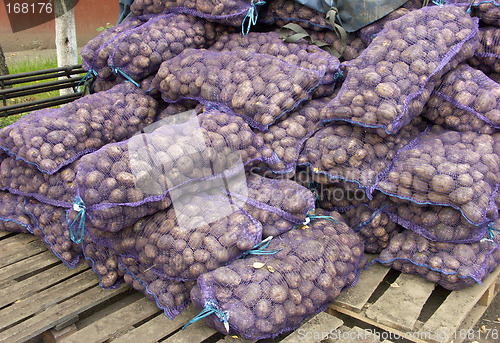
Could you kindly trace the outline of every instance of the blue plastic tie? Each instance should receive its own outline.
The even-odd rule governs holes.
[[[494,223],[490,223],[490,225],[488,227],[488,232],[489,240],[493,241],[495,237],[495,233],[499,233],[500,235],[500,230],[494,227]]]
[[[335,74],[334,76],[334,80],[336,80],[344,75],[343,74],[342,70],[341,69],[340,71]]]
[[[139,88],[140,88],[140,85],[134,80],[120,69],[119,67],[111,66],[110,67],[112,70],[113,74],[118,74],[118,73],[126,79],[127,81],[132,83]]]
[[[222,311],[218,309],[212,301],[208,301],[205,305],[204,309],[187,323],[182,327],[183,330],[188,326],[210,315],[215,314],[218,319],[223,323],[226,330],[229,334],[229,326],[227,313]]]
[[[70,237],[72,241],[78,244],[82,242],[85,232],[85,226],[86,208],[84,202],[78,195],[73,204],[73,209],[78,212],[76,217],[70,226],[69,230],[70,232]],[[74,226],[79,219],[78,230],[74,233]]]
[[[389,206],[390,205],[386,205],[384,206],[372,213],[372,214],[368,219],[363,222],[362,222],[353,230],[356,232],[369,223],[373,220],[375,216],[379,213],[385,208]]]
[[[310,222],[307,219],[308,219],[311,221],[317,219],[326,219],[331,221],[337,224],[338,224],[337,220],[334,218],[330,216],[318,215],[312,214],[308,214],[307,218],[306,216],[306,222],[303,224],[307,224],[306,225]]]
[[[432,3],[438,6],[442,6],[446,4],[446,0],[432,0]]]
[[[90,69],[86,74],[80,81],[77,86],[78,89],[79,87],[79,92],[83,91],[82,90],[81,87],[85,85],[88,80],[93,76],[97,76],[98,74],[94,69]]]
[[[244,253],[242,257],[243,258],[247,257],[249,255],[272,255],[277,253],[283,249],[271,250],[265,250],[269,245],[273,237],[274,236],[269,236],[261,242],[257,244],[251,249],[245,252]]]
[[[242,33],[245,37],[250,31],[251,26],[252,26],[256,25],[258,18],[258,11],[256,10],[256,6],[260,6],[265,4],[266,2],[262,0],[253,0],[250,8],[247,13],[242,22]],[[245,23],[248,18],[248,25],[245,31]]]

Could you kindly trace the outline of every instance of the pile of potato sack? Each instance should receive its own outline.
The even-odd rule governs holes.
[[[207,323],[221,332],[249,339],[270,338],[297,328],[308,316],[321,311],[346,288],[355,285],[360,271],[369,267],[364,252],[376,254],[375,262],[422,277],[452,291],[482,282],[500,263],[498,208],[500,204],[500,48],[500,3],[476,1],[468,12],[468,4],[453,3],[424,6],[417,0],[411,0],[385,17],[340,40],[322,14],[291,0],[153,1],[134,0],[131,17],[90,41],[82,51],[84,68],[95,77],[94,92],[61,108],[36,111],[0,131],[0,230],[35,233],[66,265],[73,267],[84,257],[99,276],[101,287],[112,288],[125,282],[152,299],[172,319],[192,302]],[[290,22],[306,31],[309,37],[284,41],[294,32],[279,30]],[[317,46],[321,41],[342,54],[340,59]],[[249,22],[256,22],[246,36],[241,32]]]

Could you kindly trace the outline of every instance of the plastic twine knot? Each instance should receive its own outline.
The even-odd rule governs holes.
[[[124,77],[127,81],[125,82],[130,82],[134,84],[136,87],[140,88],[140,85],[133,79],[128,75],[122,71],[119,67],[116,67],[112,65],[110,67],[112,71],[115,75],[118,74],[119,74]]]
[[[343,73],[342,70],[339,70],[334,76],[334,80],[336,80],[342,77],[343,77]]]
[[[318,219],[324,219],[329,220],[337,224],[338,224],[337,220],[331,216],[317,215],[313,213],[309,213],[306,218],[306,223],[308,218],[311,221]]]
[[[82,92],[82,87],[85,88],[89,80],[91,80],[91,78],[99,76],[98,75],[98,74],[94,69],[90,69],[80,81],[77,85],[78,90],[79,88],[78,92]]]
[[[187,323],[182,327],[183,330],[188,326],[210,315],[215,314],[218,319],[223,323],[226,330],[229,334],[229,329],[228,316],[227,312],[219,310],[213,301],[208,301],[205,305],[204,309],[197,315],[194,317]]]
[[[283,249],[269,250],[263,250],[268,247],[270,243],[273,238],[273,236],[269,236],[261,242],[257,244],[251,249],[243,253],[242,259],[243,258],[245,258],[250,255],[272,255],[277,253]]]
[[[386,205],[373,212],[371,216],[366,220],[357,225],[355,229],[354,227],[354,231],[356,232],[369,223],[374,219],[376,215],[378,215],[381,211],[389,206],[390,205]]]
[[[489,240],[493,242],[495,237],[495,233],[496,233],[500,234],[500,229],[498,229],[494,227],[494,223],[490,223],[488,226],[488,234]]]
[[[262,0],[253,0],[251,4],[251,6],[247,13],[242,22],[242,33],[245,37],[250,31],[251,26],[252,26],[256,25],[258,18],[258,12],[256,8],[256,6],[261,6],[265,4],[266,2]],[[248,22],[248,23],[245,29],[245,23]]]
[[[73,209],[78,212],[76,217],[71,224],[69,229],[70,233],[70,237],[72,241],[78,244],[82,242],[85,232],[85,227],[86,207],[82,199],[78,195],[73,204]],[[79,222],[76,232],[74,230],[75,225],[78,220]]]
[[[446,4],[446,0],[432,0],[432,3],[438,6],[442,6]]]

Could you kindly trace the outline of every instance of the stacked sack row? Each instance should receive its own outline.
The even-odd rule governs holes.
[[[337,37],[335,24],[325,19],[325,15],[291,0],[233,1],[134,0],[131,17],[90,41],[82,51],[84,67],[97,78],[93,93],[58,109],[39,110],[0,130],[0,229],[37,234],[64,263],[73,268],[83,256],[99,276],[101,287],[112,288],[124,282],[147,295],[172,319],[191,302],[202,311],[198,317],[225,334],[236,334],[249,339],[269,338],[297,328],[307,316],[323,310],[342,290],[355,284],[360,270],[368,266],[363,252],[380,253],[377,261],[406,272],[418,274],[451,290],[481,282],[500,262],[499,236],[495,225],[500,199],[498,195],[500,143],[495,61],[495,29],[490,7],[473,6],[471,18],[466,7],[459,4],[423,7],[419,1],[409,1],[385,17],[357,31]]]

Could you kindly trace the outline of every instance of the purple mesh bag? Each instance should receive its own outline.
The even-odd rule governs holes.
[[[279,58],[291,64],[310,69],[325,70],[326,71],[321,83],[330,87],[323,87],[319,94],[317,89],[312,96],[317,98],[332,95],[335,84],[340,74],[340,61],[334,56],[316,46],[308,44],[306,40],[302,39],[294,43],[285,43],[280,37],[279,32],[268,32],[262,33],[252,32],[245,36],[238,33],[228,34],[220,36],[216,42],[208,50],[217,52],[228,51],[238,51],[243,50],[255,53],[274,56]]]
[[[136,18],[128,17],[120,24],[104,31],[96,37],[91,40],[83,47],[81,52],[83,68],[90,73],[92,73],[102,79],[114,79],[114,75],[109,67],[107,63],[110,54],[113,50],[113,47],[117,40],[121,39],[128,31],[141,25],[149,18]]]
[[[300,103],[307,99],[312,91],[320,84],[325,71],[311,70],[292,65],[274,56],[255,54],[249,51],[242,50],[238,51],[214,52],[202,49],[186,49],[181,54],[162,64],[154,82],[162,94],[162,98],[167,102],[174,102],[184,99],[194,99],[205,105],[213,106],[227,113],[236,114],[244,118],[250,125],[263,131],[280,117],[296,108]]]
[[[433,92],[423,111],[424,116],[435,124],[440,125],[448,129],[465,132],[472,131],[485,134],[490,134],[500,128],[500,85],[486,76],[482,71],[475,69],[464,63],[459,65],[457,68],[444,75],[439,85]]]
[[[131,11],[134,16],[138,16],[146,14],[157,14],[165,12],[177,12],[186,13],[198,17],[206,18],[211,21],[215,21],[224,24],[234,26],[242,26],[248,18],[250,23],[248,25],[254,24],[257,19],[258,10],[266,1],[254,0],[200,0],[196,1],[186,0],[136,0],[131,6]]]
[[[500,72],[500,28],[496,27],[480,27],[479,30],[478,35],[480,42],[477,50],[472,58],[467,61],[473,67],[482,71],[487,74],[495,72]]]
[[[66,265],[71,268],[75,268],[83,255],[81,243],[76,243],[72,241],[70,233],[67,228],[66,208],[53,206],[48,204],[42,203],[34,199],[24,199],[20,196],[18,200],[24,204],[24,211],[30,217],[32,224],[29,229],[32,233],[42,240],[47,247]]]
[[[156,302],[157,307],[161,309],[169,319],[173,319],[186,308],[190,300],[190,292],[196,282],[179,282],[162,278],[151,270],[147,269],[140,265],[132,258],[126,258],[122,257],[119,261],[119,271],[124,273],[124,277],[125,283],[132,286],[133,288],[142,293],[148,298]]]
[[[412,201],[418,204],[426,204],[451,206],[461,211],[464,216],[473,224],[477,225],[485,222],[488,212],[494,208],[495,191],[500,179],[499,171],[500,160],[494,136],[469,132],[448,131],[438,126],[433,126],[432,130],[425,135],[419,138],[417,142],[400,150],[387,177],[381,179],[376,188],[389,195]]]
[[[271,165],[266,166],[275,173],[285,173],[290,172],[296,169],[298,159],[305,143],[320,127],[320,110],[328,103],[328,99],[317,99],[315,100],[307,101],[304,105],[288,115],[285,119],[270,126],[267,132],[256,132],[257,136],[262,137],[266,145],[269,146],[279,159],[279,162]]]
[[[469,16],[463,8],[452,6],[435,6],[415,10],[400,18],[389,22],[369,46],[357,59],[349,62],[348,74],[337,97],[321,112],[325,121],[340,120],[346,121],[367,127],[382,128],[388,133],[396,133],[416,116],[420,114],[440,77],[444,74],[472,56],[478,44],[477,34],[478,28],[478,20]]]
[[[329,302],[336,298],[344,288],[355,284],[360,269],[364,268],[366,261],[363,252],[363,245],[359,238],[343,221],[339,213],[318,212],[307,228],[290,231],[272,239],[266,250],[279,251],[275,254],[239,259],[226,266],[200,276],[196,285],[191,292],[191,300],[195,307],[204,311],[207,324],[225,334],[237,335],[243,338],[255,340],[275,337],[282,333],[296,329],[309,315],[323,311]],[[192,322],[201,318],[199,315]]]
[[[313,183],[310,187],[317,193],[317,203],[319,208],[331,211],[336,211],[343,214],[349,211],[369,202],[369,200],[365,190],[359,187],[354,183],[343,180],[330,178],[320,174],[312,174]]]
[[[390,167],[398,151],[416,140],[426,130],[426,124],[417,116],[410,124],[406,126],[396,134],[388,135],[380,129],[378,133],[368,131],[361,127],[350,124],[332,124],[319,130],[315,135],[308,139],[300,156],[305,156],[299,160],[309,166],[313,173],[322,174],[332,179],[341,179],[357,183],[360,187],[366,188],[369,197],[379,180],[383,178],[385,174]]]
[[[407,14],[411,11],[422,7],[422,0],[411,0],[406,2],[403,6],[391,12],[382,18],[360,29],[359,32],[361,38],[366,44],[370,44],[374,37],[381,31],[382,31],[386,23],[399,18]]]
[[[457,244],[432,242],[414,232],[408,230],[398,234],[392,238],[388,247],[382,251],[378,258],[373,262],[379,262],[403,272],[421,276],[431,282],[436,283],[449,290],[456,290],[471,286],[476,283],[481,283],[498,265],[500,261],[500,235],[492,231],[491,237],[472,244]]]
[[[183,123],[169,125],[169,120],[175,120],[175,116],[168,117],[143,133],[121,143],[110,144],[95,152],[82,157],[77,174],[77,212],[87,215],[92,224],[98,229],[115,232],[134,223],[140,218],[166,208],[170,205],[171,192],[176,189],[180,192],[190,186],[190,192],[203,190],[242,170],[244,165],[248,168],[254,163],[275,159],[272,153],[241,118],[225,114],[214,109],[210,109],[198,116],[191,112],[185,114],[186,118]]]
[[[447,243],[473,243],[483,239],[486,235],[488,230],[488,226],[493,220],[498,217],[497,208],[488,214],[488,219],[483,223],[479,225],[473,225],[457,210],[450,206],[430,205],[420,205],[395,197],[390,197],[380,192],[376,192],[373,200],[369,202],[369,206],[379,210],[388,215],[391,220],[409,230],[413,231],[431,241]]]
[[[123,283],[124,272],[118,267],[118,256],[114,250],[103,244],[108,238],[112,237],[113,233],[103,232],[87,226],[85,235],[82,240],[83,248],[83,253],[88,264],[98,276],[100,281],[99,285],[104,288],[108,289],[112,289],[116,288]]]
[[[177,200],[176,206],[158,212],[152,216],[143,218],[130,227],[122,230],[109,239],[108,245],[120,256],[124,256],[135,259],[139,265],[152,271],[163,278],[178,281],[194,281],[202,274],[224,265],[241,256],[245,251],[249,250],[262,240],[262,226],[245,211],[234,205],[229,205],[227,199],[203,195],[184,197]]]
[[[215,43],[216,33],[214,24],[205,20],[190,15],[171,13],[167,14],[154,16],[142,25],[128,31],[112,45],[112,51],[107,62],[114,72],[132,79],[138,82],[147,76],[157,72],[162,62],[169,60],[188,48],[205,48]]]
[[[0,156],[0,189],[9,191],[11,193],[23,196],[32,197],[41,202],[60,207],[71,207],[76,194],[76,186],[75,181],[79,160],[68,165],[51,175],[40,171],[35,165],[28,164],[21,160],[16,160],[14,156],[10,156],[3,152]]]
[[[27,214],[23,211],[24,205],[24,198],[20,196],[3,191],[0,191],[0,202],[2,205],[0,208],[0,231],[12,232],[19,233],[28,233],[30,232],[29,228],[31,224],[31,220]]]
[[[27,163],[36,165],[39,170],[48,174],[52,174],[74,161],[83,155],[96,150],[109,143],[125,140],[153,122],[157,114],[157,102],[132,84],[123,84],[114,87],[108,91],[86,96],[57,109],[44,109],[23,117],[13,124],[0,130],[0,149]]]

